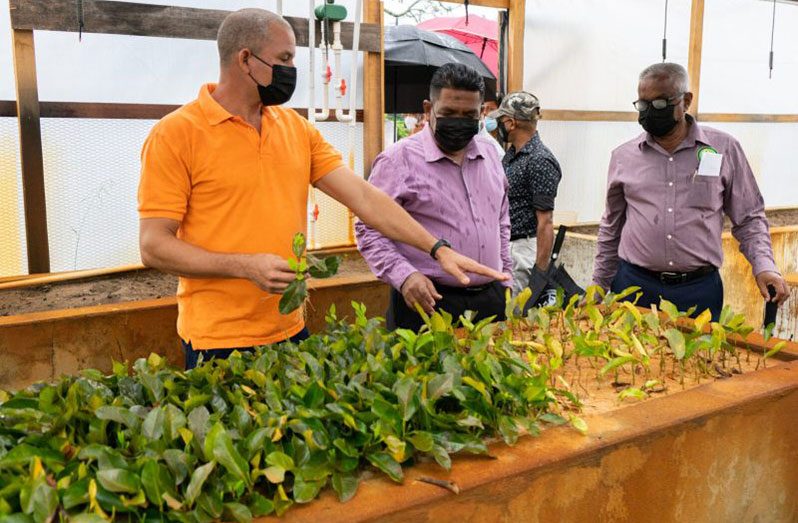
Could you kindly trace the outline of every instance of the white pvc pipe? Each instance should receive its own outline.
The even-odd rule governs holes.
[[[283,15],[283,4],[282,0],[276,0],[276,13],[281,16]]]
[[[308,113],[308,118],[311,123],[315,122],[315,41],[316,37],[315,30],[315,15],[314,11],[315,5],[315,0],[309,0],[309,60],[309,90]],[[281,5],[281,0],[278,0],[278,5]]]
[[[328,120],[330,115],[329,100],[329,89],[330,79],[328,76],[327,72],[329,68],[329,52],[326,43],[327,38],[326,31],[326,25],[322,20],[321,27],[321,42],[319,46],[322,49],[324,58],[322,75],[323,79],[322,104],[322,109],[315,114],[315,120],[320,121],[324,121]],[[315,47],[313,52],[315,53]]]
[[[350,92],[350,108],[348,113],[341,108],[341,104],[343,96],[340,89],[340,81],[336,82],[337,95],[338,101],[336,111],[336,120],[343,122],[347,122],[353,125],[357,124],[356,123],[357,79],[360,33],[362,13],[362,0],[357,0],[355,10],[352,55],[352,59],[349,90]],[[340,42],[340,24],[337,24],[336,42],[339,48],[336,53],[336,67],[340,71],[340,53],[343,48]]]

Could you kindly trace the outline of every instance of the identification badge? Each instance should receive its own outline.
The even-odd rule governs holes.
[[[723,155],[718,153],[712,147],[703,147],[698,152],[699,165],[696,174],[700,176],[720,177]]]

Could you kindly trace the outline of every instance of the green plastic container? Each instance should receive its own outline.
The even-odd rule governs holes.
[[[340,5],[336,5],[333,0],[328,0],[324,5],[316,7],[314,11],[315,15],[318,20],[328,20],[332,22],[339,22],[345,19],[347,15],[347,11],[345,7]]]

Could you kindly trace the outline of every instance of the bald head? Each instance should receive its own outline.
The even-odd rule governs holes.
[[[248,49],[255,52],[268,44],[273,33],[284,34],[285,29],[292,33],[292,28],[284,18],[270,11],[256,8],[246,8],[234,12],[227,16],[219,27],[217,38],[217,43],[221,64],[224,66],[235,62],[237,54],[243,49]]]

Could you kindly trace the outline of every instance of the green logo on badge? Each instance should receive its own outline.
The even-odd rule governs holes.
[[[702,146],[704,147],[700,147],[697,151],[697,157],[700,163],[703,155],[709,152],[710,153],[718,154],[717,149],[716,151],[713,147],[707,146]]]

